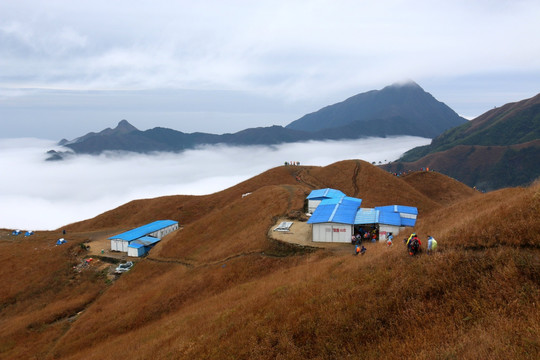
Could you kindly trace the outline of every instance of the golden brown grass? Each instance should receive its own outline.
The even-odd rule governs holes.
[[[72,268],[82,254],[76,237],[70,238],[70,242],[58,247],[54,245],[58,235],[53,233],[41,232],[29,238],[15,237],[7,241],[0,241],[0,275],[2,279],[0,290],[0,358],[13,359],[35,356],[42,357],[57,339],[61,337],[70,324],[68,319],[87,307],[107,285],[99,273],[91,272],[75,273]]]
[[[11,263],[19,280],[2,289],[3,310],[0,316],[0,358],[118,359],[124,357],[135,359],[339,359],[343,358],[432,359],[536,359],[540,354],[540,254],[538,233],[539,185],[524,189],[508,189],[482,196],[439,174],[413,174],[407,179],[395,177],[364,162],[346,161],[323,167],[278,167],[223,192],[200,197],[167,197],[133,202],[90,220],[71,225],[70,231],[97,231],[101,229],[126,227],[156,219],[152,217],[179,219],[185,228],[168,237],[145,259],[100,294],[105,286],[93,276],[72,279],[70,269],[74,247],[35,260],[50,270],[44,274],[27,269],[21,258],[33,256],[27,245],[24,250],[5,242],[0,275],[8,275]],[[335,188],[364,199],[365,207],[396,203],[420,207],[421,214],[416,233],[437,237],[440,251],[431,256],[408,257],[400,240],[390,249],[381,244],[367,244],[368,250],[364,257],[326,249],[309,254],[285,247],[278,250],[266,235],[275,218],[302,209],[305,195],[314,186]],[[86,310],[72,323],[62,320],[82,307]],[[242,199],[242,193],[253,192]]]

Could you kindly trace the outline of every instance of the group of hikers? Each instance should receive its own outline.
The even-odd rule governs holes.
[[[371,240],[371,242],[376,242],[378,233],[374,230],[370,231],[364,231],[361,227],[358,232],[351,237],[351,243],[355,245],[355,255],[364,255],[367,250],[362,243],[363,240]],[[410,256],[416,256],[421,250],[421,241],[416,233],[412,233],[408,238],[404,238],[404,243],[407,247],[407,251]],[[437,241],[430,235],[427,236],[427,248],[426,252],[429,256],[437,249]],[[391,231],[386,234],[386,241],[387,247],[391,247],[393,244],[393,235]]]
[[[354,244],[358,245],[362,243],[363,241],[367,241],[376,242],[378,239],[379,234],[378,230],[374,227],[370,230],[363,230],[365,229],[361,227],[356,230],[354,235],[352,235],[351,239],[351,243]]]
[[[374,227],[370,230],[365,230],[360,226],[355,233],[351,238],[351,243],[355,245],[355,255],[360,255],[358,254],[364,255],[367,250],[363,244],[362,246],[362,241],[367,241],[376,242],[378,238],[378,230]]]
[[[419,253],[421,249],[421,241],[416,233],[412,233],[409,237],[404,239],[404,242],[407,247],[407,251],[409,255],[413,256]],[[427,249],[426,253],[430,256],[437,247],[437,242],[432,236],[428,235],[427,242]]]

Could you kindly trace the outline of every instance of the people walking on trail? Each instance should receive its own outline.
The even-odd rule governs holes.
[[[390,231],[387,235],[387,247],[391,247],[393,243],[393,235]]]
[[[405,242],[406,247],[407,245],[407,249],[408,253],[410,249],[410,244],[413,237],[416,236],[416,233],[412,233],[409,237],[410,238],[405,238],[404,240]]]
[[[421,242],[416,233],[412,233],[407,242],[407,248],[409,255],[413,256],[417,254],[420,250]]]
[[[363,245],[356,245],[355,250],[355,255],[360,255],[358,254],[364,255],[367,250]]]
[[[432,236],[428,235],[427,250],[427,254],[430,255],[431,255],[436,248],[437,246],[437,242]]]

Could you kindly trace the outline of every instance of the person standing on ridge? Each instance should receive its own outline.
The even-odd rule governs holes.
[[[427,252],[428,255],[431,255],[434,250],[435,250],[437,246],[437,242],[432,236],[428,235]]]
[[[389,232],[387,236],[387,245],[388,247],[392,246],[393,242],[393,236],[392,232]]]

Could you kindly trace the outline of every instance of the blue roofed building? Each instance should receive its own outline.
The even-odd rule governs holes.
[[[127,252],[129,256],[142,256],[147,253],[150,249],[166,235],[178,229],[178,222],[171,220],[159,220],[111,237],[110,236],[111,244],[111,250],[114,251]]]
[[[373,208],[361,208],[362,199],[350,197],[338,190],[327,188],[312,191],[307,198],[309,202],[307,207],[313,212],[307,223],[312,225],[312,241],[317,242],[341,242],[346,243],[351,241],[352,236],[356,233],[368,232],[374,230],[378,232],[380,240],[386,240],[389,233],[396,235],[405,227],[414,227],[419,212],[416,207],[397,205],[382,206]]]
[[[398,205],[390,205],[388,206],[383,206],[374,208],[381,211],[388,213],[393,213],[398,215],[400,219],[400,226],[404,227],[406,226],[411,227],[415,227],[416,221],[418,214],[418,209],[415,207],[406,206]]]
[[[322,200],[333,199],[339,199],[346,196],[344,193],[338,190],[329,188],[321,189],[314,190],[307,196],[308,204],[308,213],[313,214],[315,210]]]
[[[336,242],[345,243],[350,242],[353,234],[356,214],[361,204],[361,199],[344,196],[340,198],[331,198],[323,199],[317,207],[307,223],[312,225],[312,240],[315,242]]]

